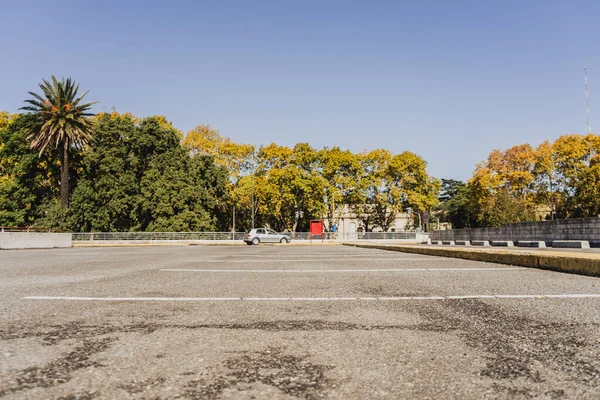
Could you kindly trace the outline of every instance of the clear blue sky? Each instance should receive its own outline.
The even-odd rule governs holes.
[[[585,133],[586,126],[583,90],[583,64],[588,61],[593,129],[600,122],[600,20],[600,1],[483,1],[344,1],[340,0],[148,1],[115,1],[3,1],[0,7],[0,57],[2,61],[0,88],[0,110],[16,112],[31,89],[38,92],[37,83],[53,74],[74,78],[90,91],[89,99],[101,101],[96,111],[115,109],[141,116],[163,114],[184,132],[199,124],[209,124],[233,140],[261,145],[273,142],[289,145],[304,141],[318,148],[336,145],[356,151],[383,147],[395,152],[410,150],[425,158],[433,176],[467,180],[476,164],[492,150],[526,142],[535,145],[567,133]]]

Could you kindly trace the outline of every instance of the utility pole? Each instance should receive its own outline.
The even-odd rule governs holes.
[[[335,222],[335,189],[333,189],[332,192],[332,215],[331,222],[329,228],[330,232],[332,229],[332,227]]]
[[[590,118],[589,100],[588,91],[588,87],[587,66],[587,61],[584,67],[584,77],[585,99],[586,112],[587,122],[587,133],[589,134],[591,133]]]
[[[251,220],[252,228],[256,227],[255,226],[255,205],[254,186],[254,182],[255,174],[257,169],[256,160],[256,155],[253,150],[252,157],[252,169],[251,190],[251,198],[252,196],[251,205],[252,209],[251,210]]]
[[[252,192],[251,197],[252,198],[251,203],[251,222],[252,228],[254,228],[255,220],[255,214],[254,195],[254,173],[252,176],[252,183],[251,187]]]

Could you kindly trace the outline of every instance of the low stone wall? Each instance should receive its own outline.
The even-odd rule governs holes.
[[[0,232],[0,249],[30,249],[53,248],[67,248],[72,247],[72,235],[69,233],[37,233],[15,232]]]
[[[516,241],[543,241],[550,245],[553,240],[584,240],[588,241],[592,244],[600,245],[600,218],[579,218],[577,219],[569,219],[548,221],[517,223],[504,225],[499,228],[472,228],[436,231],[430,232],[431,241],[505,241],[509,240]]]

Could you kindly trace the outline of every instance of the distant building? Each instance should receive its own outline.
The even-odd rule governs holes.
[[[343,209],[336,212],[335,219],[336,229],[338,236],[345,237],[351,237],[360,233],[365,232],[365,227],[363,221],[357,217],[347,205]],[[393,224],[390,227],[388,231],[390,232],[413,231],[415,227],[412,226],[412,216],[407,213],[398,213]],[[371,231],[374,232],[382,232],[381,227],[373,227]],[[326,229],[331,232],[333,229],[327,225],[327,219],[323,218],[326,222]]]
[[[535,208],[534,212],[537,220],[541,221],[554,219],[552,217],[553,212],[551,208],[549,206],[545,205],[537,205]]]

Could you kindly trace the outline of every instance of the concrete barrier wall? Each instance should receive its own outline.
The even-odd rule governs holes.
[[[586,240],[595,243],[600,243],[600,218],[580,218],[576,219],[571,219],[548,221],[517,223],[504,225],[499,228],[471,228],[429,232],[431,240],[448,241],[454,240],[469,241],[477,240],[498,241],[506,240],[519,241],[540,241],[551,242],[554,240]]]
[[[28,249],[51,248],[59,248],[72,247],[72,235],[69,233],[37,233],[15,232],[0,232],[0,249]]]

